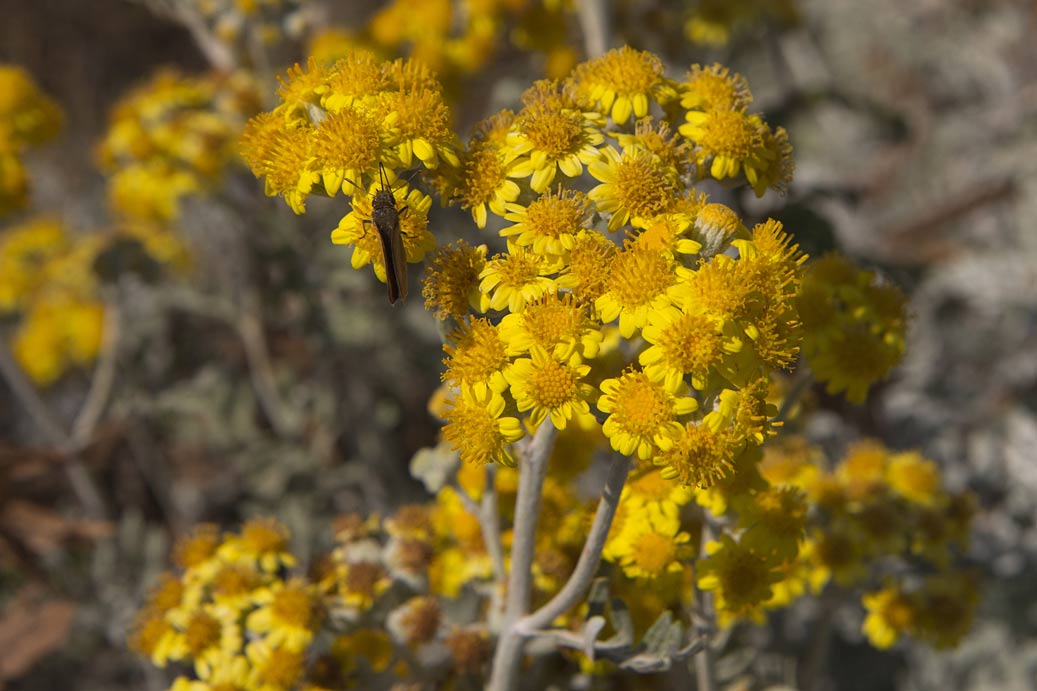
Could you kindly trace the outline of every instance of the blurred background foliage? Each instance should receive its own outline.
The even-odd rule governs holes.
[[[291,529],[295,553],[304,558],[329,546],[333,517],[351,511],[384,513],[427,495],[407,471],[412,455],[435,442],[437,426],[425,407],[440,378],[440,334],[416,297],[392,310],[370,273],[354,271],[327,238],[342,210],[331,200],[313,199],[303,219],[269,198],[232,152],[237,133],[224,133],[231,152],[219,164],[219,191],[176,199],[174,212],[127,213],[111,181],[134,163],[114,135],[120,104],[169,68],[197,78],[203,92],[209,69],[227,59],[161,7],[117,0],[1,0],[0,61],[22,66],[65,115],[56,137],[20,156],[31,182],[30,208],[3,219],[5,231],[44,214],[78,243],[104,236],[89,289],[106,308],[97,364],[72,359],[64,376],[40,376],[43,410],[31,408],[12,382],[0,387],[0,621],[0,684],[16,689],[165,689],[162,676],[125,649],[126,632],[147,587],[166,565],[171,541],[201,520],[231,527],[254,515],[276,515]],[[1037,258],[1037,9],[1021,0],[659,2],[634,0],[610,4],[607,16],[614,41],[661,53],[672,70],[718,61],[746,75],[769,122],[789,129],[798,174],[786,197],[714,193],[749,221],[777,217],[813,257],[836,247],[902,286],[911,299],[912,320],[905,364],[860,407],[812,390],[807,435],[836,458],[851,439],[872,435],[892,448],[917,448],[938,462],[949,485],[974,490],[982,506],[970,557],[989,583],[974,632],[953,654],[907,645],[879,654],[861,642],[859,612],[841,611],[832,619],[823,683],[829,688],[1030,688],[1037,665],[1037,611],[1032,606],[1037,565]],[[235,34],[257,77],[233,106],[245,119],[272,95],[271,76],[311,52],[328,56],[356,42],[375,43],[385,57],[411,53],[433,63],[448,85],[460,133],[497,108],[513,104],[532,79],[565,73],[584,54],[587,16],[569,2],[516,2],[498,5],[498,24],[465,26],[462,40],[448,41],[451,2],[426,4],[446,11],[445,25],[417,12],[416,3],[312,3],[261,61],[248,47],[260,37]],[[728,673],[775,679],[803,645],[817,612],[804,605],[752,634],[760,655]],[[467,213],[436,210],[432,227],[440,243],[471,235]]]

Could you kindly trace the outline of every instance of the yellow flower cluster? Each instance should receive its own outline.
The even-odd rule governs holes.
[[[972,575],[954,570],[954,555],[968,548],[971,519],[977,508],[970,493],[951,493],[943,488],[937,465],[914,451],[894,452],[873,441],[861,441],[850,448],[834,470],[824,471],[820,452],[799,437],[790,437],[768,447],[759,469],[774,492],[799,493],[813,508],[805,525],[800,521],[801,544],[798,555],[780,567],[783,578],[765,607],[782,607],[805,590],[816,590],[831,579],[844,588],[866,589],[862,602],[868,611],[863,630],[873,645],[880,648],[889,647],[904,633],[942,647],[952,647],[968,632],[978,597],[976,583]]]
[[[356,269],[371,263],[380,280],[386,280],[381,239],[371,219],[377,192],[391,183],[406,262],[419,263],[436,243],[426,224],[431,198],[396,178],[401,170],[421,166],[428,171],[458,165],[457,139],[451,128],[451,116],[439,84],[428,69],[417,61],[405,60],[379,64],[371,53],[357,52],[327,67],[312,59],[305,68],[298,66],[289,71],[280,88],[281,103],[273,111],[262,113],[250,121],[241,140],[241,151],[257,177],[264,177],[267,195],[281,195],[296,213],[304,213],[306,200],[312,193],[333,197],[340,192],[352,198],[352,208],[331,234],[333,243],[354,245],[352,264]]]
[[[132,647],[160,667],[172,663],[190,663],[197,679],[179,676],[171,688],[178,691],[236,688],[251,691],[279,691],[294,688],[307,671],[307,654],[325,612],[318,586],[302,578],[285,578],[285,569],[296,563],[289,549],[287,531],[275,521],[262,519],[246,522],[239,534],[221,535],[215,526],[203,524],[177,543],[173,559],[181,572],[164,574],[141,610],[131,642]]]
[[[574,64],[576,52],[572,47],[566,29],[567,17],[573,10],[571,3],[547,2],[507,2],[500,0],[392,0],[383,5],[360,31],[331,28],[317,33],[310,41],[309,52],[321,64],[331,64],[357,50],[369,50],[380,56],[406,54],[435,70],[447,84],[455,85],[458,78],[475,73],[482,69],[510,43],[524,51],[543,53],[548,76],[564,76]]]
[[[28,199],[29,182],[22,158],[26,150],[39,145],[53,138],[62,126],[62,114],[57,105],[41,91],[26,71],[19,67],[0,63],[0,217],[24,207]]]
[[[51,384],[70,368],[88,364],[96,357],[101,345],[104,315],[92,266],[104,239],[100,235],[70,236],[61,223],[51,219],[35,218],[0,232],[0,314],[17,314],[20,321],[13,334],[12,349],[19,364],[32,379],[43,386]]]
[[[157,72],[148,82],[137,87],[119,101],[112,110],[108,131],[98,147],[97,155],[100,166],[109,177],[109,197],[112,208],[123,217],[140,222],[168,223],[179,218],[181,199],[186,195],[208,191],[218,186],[227,167],[237,159],[235,148],[246,119],[258,110],[260,97],[257,83],[245,73],[189,77],[171,70]]]
[[[874,273],[857,269],[847,258],[832,253],[807,264],[796,301],[797,309],[804,326],[803,351],[816,377],[825,383],[828,393],[846,392],[847,399],[854,402],[863,402],[871,385],[887,376],[903,357],[907,322],[905,297],[895,285],[878,282]]]
[[[441,318],[453,317],[459,325],[448,338],[445,380],[453,387],[443,433],[467,461],[511,461],[508,444],[547,419],[560,430],[572,421],[595,425],[592,404],[605,418],[603,430],[616,450],[665,467],[665,475],[687,484],[709,484],[723,475],[739,448],[758,445],[770,434],[764,397],[768,373],[794,361],[800,333],[793,303],[803,256],[775,220],[747,230],[731,209],[686,186],[693,172],[708,170],[718,145],[708,133],[696,140],[672,131],[669,118],[723,110],[742,118],[749,96],[744,81],[721,70],[694,70],[683,84],[667,79],[657,56],[624,48],[578,66],[564,82],[540,81],[525,94],[520,112],[502,111],[478,126],[457,167],[447,170],[446,190],[484,228],[493,215],[508,251],[488,258],[466,246],[447,246],[436,253],[425,283],[426,306]],[[725,158],[722,178],[742,171],[755,183],[772,178],[769,166],[789,154],[786,149],[766,157],[754,149]],[[572,182],[586,172],[600,182],[585,194]],[[623,234],[618,244],[602,230]]]
[[[409,505],[382,521],[351,515],[340,518],[335,527],[337,547],[313,565],[306,577],[290,575],[296,561],[289,548],[287,529],[272,519],[249,520],[238,533],[221,534],[215,526],[202,524],[177,543],[173,556],[178,572],[163,574],[139,613],[130,644],[160,668],[174,663],[194,670],[175,679],[170,691],[213,691],[230,687],[242,691],[274,691],[363,688],[421,672],[411,667],[428,647],[445,648],[457,678],[479,672],[488,658],[487,633],[482,626],[449,621],[441,610],[440,597],[455,597],[465,583],[487,579],[491,569],[488,556],[476,557],[481,545],[478,520],[461,507],[455,494],[445,493],[433,506]]]

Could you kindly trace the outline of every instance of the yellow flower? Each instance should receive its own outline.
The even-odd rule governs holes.
[[[422,291],[425,302],[425,309],[433,313],[440,321],[452,317],[459,319],[467,314],[471,308],[482,312],[489,306],[483,304],[483,296],[479,289],[479,276],[486,265],[486,246],[471,247],[461,239],[454,243],[438,248],[428,263]]]
[[[306,54],[312,56],[317,63],[328,65],[332,65],[341,59],[346,59],[355,53],[360,46],[360,42],[355,34],[347,29],[335,27],[327,27],[317,30],[309,39]]]
[[[507,253],[501,254],[490,260],[481,273],[480,291],[489,297],[489,308],[496,310],[506,309],[512,313],[518,313],[524,310],[527,303],[553,293],[557,290],[555,281],[548,276],[557,271],[557,264],[523,248],[512,246]]]
[[[251,667],[248,683],[245,687],[251,691],[290,691],[302,676],[305,662],[304,651],[274,647],[263,640],[256,640],[249,643],[246,648],[246,654]]]
[[[954,648],[971,629],[979,597],[975,575],[967,572],[937,573],[927,578],[917,592],[912,594],[917,613],[916,629],[913,633],[940,649]]]
[[[680,530],[679,521],[668,520],[658,514],[640,507],[627,517],[619,531],[609,538],[603,553],[606,559],[619,563],[626,576],[633,578],[655,579],[669,573],[679,573],[683,568],[681,561],[691,556],[687,545],[690,541],[690,534]]]
[[[226,168],[236,162],[234,143],[241,133],[246,119],[259,108],[260,94],[257,83],[245,73],[186,77],[172,70],[164,70],[120,100],[113,110],[109,129],[98,150],[101,167],[111,176],[109,196],[115,209],[127,217],[164,221],[175,220],[179,215],[180,199],[185,195],[217,187]]]
[[[516,116],[510,111],[504,110],[477,125],[470,140],[461,156],[461,170],[458,181],[450,190],[460,202],[463,209],[470,209],[478,228],[484,228],[487,221],[487,209],[502,218],[506,212],[506,205],[518,199],[521,191],[517,183],[508,178],[509,168],[506,161],[505,138]]]
[[[734,503],[739,515],[739,526],[746,529],[739,541],[742,545],[759,554],[772,554],[783,562],[795,558],[799,544],[804,539],[808,507],[802,493],[794,488],[772,489],[749,496],[743,496]]]
[[[899,362],[904,352],[907,321],[905,299],[893,285],[879,283],[872,272],[858,271],[846,258],[830,255],[808,264],[795,303],[804,327],[803,350],[816,376],[826,383],[826,389],[830,394],[846,390],[846,397],[852,402],[862,402],[872,384],[886,376]]]
[[[732,470],[734,450],[732,444],[726,436],[718,433],[707,424],[687,423],[675,438],[671,447],[657,454],[652,460],[657,465],[662,466],[662,477],[671,480],[677,479],[684,486],[694,486],[705,489],[711,486]]]
[[[574,246],[576,236],[589,222],[589,204],[585,195],[577,191],[560,188],[555,192],[548,192],[526,206],[510,203],[506,205],[507,213],[505,218],[516,223],[501,230],[500,235],[505,237],[516,236],[510,241],[517,246],[532,249],[533,253],[546,257],[567,257]]]
[[[380,63],[374,54],[365,50],[357,50],[334,62],[329,69],[310,57],[305,70],[298,65],[288,71],[288,79],[281,79],[280,94],[288,116],[309,119],[307,106],[316,104],[326,111],[333,113],[345,108],[370,107],[375,95],[390,88],[391,81],[384,63]]]
[[[683,428],[676,418],[693,412],[699,407],[695,399],[686,396],[687,389],[682,383],[675,387],[668,387],[663,383],[653,383],[644,372],[628,370],[619,377],[605,380],[600,386],[602,394],[597,403],[598,409],[608,415],[603,426],[604,433],[609,439],[613,449],[625,455],[636,454],[642,460],[649,459],[654,453],[670,449]]]
[[[207,583],[210,589],[213,602],[220,606],[234,610],[241,611],[251,606],[255,591],[265,583],[266,579],[252,566],[244,564],[225,564],[212,574],[211,578]]]
[[[341,558],[335,570],[334,583],[335,604],[345,608],[345,615],[355,618],[371,609],[381,595],[388,591],[392,584],[391,576],[380,563],[372,561],[349,561]]]
[[[294,650],[304,650],[309,644],[318,628],[319,618],[319,611],[315,593],[310,585],[299,579],[293,579],[287,582],[279,581],[254,593],[254,601],[257,607],[245,620],[245,624],[250,633],[259,634],[266,643],[273,647]]]
[[[53,384],[68,368],[87,364],[95,358],[101,346],[104,320],[104,307],[99,303],[81,301],[71,296],[60,294],[51,294],[39,297],[31,306],[15,332],[12,348],[16,360],[29,377],[42,386]]]
[[[12,153],[3,151],[0,142],[0,217],[22,208],[28,203],[29,182],[26,170],[20,159]]]
[[[563,94],[557,82],[543,80],[538,82],[523,95],[524,108],[516,117],[512,130],[507,137],[508,157],[513,163],[508,175],[517,178],[531,177],[530,186],[536,193],[542,193],[552,184],[558,170],[569,177],[578,177],[583,171],[583,167],[597,160],[600,156],[597,146],[605,139],[595,121],[583,113]]]
[[[684,109],[708,111],[733,110],[742,111],[752,102],[753,98],[746,80],[741,74],[733,73],[727,68],[717,63],[707,68],[697,64],[693,65],[681,85],[681,105]]]
[[[682,310],[672,306],[652,312],[641,336],[652,345],[640,354],[639,360],[647,375],[654,381],[664,380],[671,385],[690,373],[692,386],[700,391],[705,389],[708,376],[727,352],[736,352],[741,344],[724,337],[722,323],[713,316],[690,309]]]
[[[610,51],[599,58],[582,63],[577,66],[567,83],[576,93],[579,100],[605,115],[610,115],[615,123],[624,124],[632,113],[637,119],[648,115],[650,101],[666,102],[676,97],[676,91],[664,74],[663,64],[658,57],[646,51],[637,51],[627,46]]]
[[[283,567],[292,567],[297,561],[289,550],[289,535],[287,529],[278,521],[268,518],[248,520],[243,526],[239,535],[229,536],[218,549],[219,556],[231,562],[241,562],[258,567],[261,571],[272,573]]]
[[[814,545],[812,556],[819,568],[823,568],[839,585],[850,586],[855,584],[868,575],[864,560],[865,556],[864,541],[861,535],[849,526],[841,523],[814,532],[809,539]]]
[[[574,241],[574,245],[569,254],[569,265],[558,279],[559,287],[570,290],[578,304],[591,304],[606,291],[610,274],[611,265],[617,253],[617,246],[599,232],[586,230],[578,233]]]
[[[721,626],[726,625],[739,618],[757,618],[761,616],[762,606],[772,597],[772,585],[781,580],[782,576],[775,568],[778,564],[767,556],[759,554],[735,541],[725,533],[720,540],[708,543],[705,548],[708,556],[696,563],[698,588],[715,592],[717,609]]]
[[[174,545],[173,554],[173,561],[176,566],[185,571],[185,581],[201,580],[207,582],[220,567],[221,563],[217,556],[217,552],[223,540],[216,524],[202,523],[194,526],[189,534],[179,538]]]
[[[746,442],[754,446],[761,446],[767,438],[776,434],[776,427],[781,427],[781,422],[774,422],[773,418],[777,415],[777,408],[767,400],[769,383],[767,379],[758,379],[747,383],[738,390],[724,389],[717,394],[716,409],[708,414],[704,421],[717,429],[725,429],[731,441],[738,443]]]
[[[704,177],[706,173],[720,181],[743,172],[751,185],[757,180],[759,172],[767,169],[773,154],[765,145],[761,129],[762,119],[756,115],[748,115],[738,110],[713,110],[707,112],[689,111],[686,116],[687,122],[679,127],[679,132],[696,145],[696,158],[700,173]]]
[[[388,634],[383,631],[372,629],[361,629],[338,636],[331,642],[331,652],[336,661],[347,671],[353,671],[357,666],[357,658],[365,659],[375,673],[380,673],[387,669],[394,656],[393,644]]]
[[[138,615],[128,641],[129,647],[136,652],[150,659],[156,666],[163,667],[171,660],[182,660],[186,653],[184,639],[162,613],[149,609],[144,609]]]
[[[694,495],[691,489],[686,486],[675,483],[668,479],[656,468],[648,468],[629,480],[624,489],[621,501],[636,505],[640,505],[671,520],[679,520],[680,509],[691,501]]]
[[[196,672],[199,677],[206,678],[210,676],[216,667],[222,664],[226,659],[242,652],[243,636],[236,611],[219,607],[209,607],[196,608],[185,622],[182,632],[187,657],[193,660]]]
[[[411,647],[415,647],[432,641],[439,631],[442,621],[442,613],[438,600],[432,596],[420,596],[412,598],[389,614],[387,621],[387,628],[391,636],[399,642]]]
[[[549,416],[553,425],[558,429],[565,429],[567,422],[575,416],[591,416],[587,400],[593,392],[593,387],[580,381],[590,372],[590,366],[583,365],[579,355],[574,354],[566,361],[557,360],[545,350],[534,346],[530,351],[531,358],[520,358],[514,361],[506,375],[519,412],[530,411],[530,422],[536,428]]]
[[[693,149],[689,142],[678,134],[671,131],[670,126],[664,121],[655,121],[652,117],[637,120],[634,133],[617,133],[613,135],[624,151],[644,150],[652,154],[661,167],[675,177],[685,177],[694,161]]]
[[[443,380],[456,386],[467,384],[486,384],[495,392],[502,392],[508,387],[504,374],[509,362],[505,344],[495,326],[486,319],[470,319],[463,322],[450,335],[444,349],[448,356],[444,361],[446,368]]]
[[[853,443],[847,451],[845,456],[835,471],[835,476],[843,486],[850,498],[857,500],[864,499],[884,490],[889,456],[889,451],[878,441],[866,439]]]
[[[456,152],[456,136],[450,126],[451,114],[438,88],[419,87],[383,92],[378,96],[375,108],[385,114],[383,122],[389,133],[389,144],[395,148],[401,167],[412,168],[415,157],[428,169],[435,169],[442,160],[455,167],[461,164]]]
[[[890,586],[874,592],[866,593],[862,596],[862,603],[867,612],[862,627],[862,631],[874,647],[881,649],[886,649],[892,646],[901,635],[909,631],[915,624],[917,613],[909,597],[897,586]]]
[[[248,122],[240,141],[240,152],[257,178],[265,177],[265,193],[269,196],[281,195],[296,214],[305,212],[305,201],[320,178],[319,173],[309,169],[311,138],[309,125],[298,125],[290,126],[280,114],[272,112],[258,114]]]
[[[362,184],[364,174],[371,175],[376,169],[383,146],[384,128],[372,113],[366,110],[343,108],[322,118],[309,135],[309,155],[308,168],[321,174],[324,189],[329,196],[334,196],[341,190],[344,194],[353,195],[356,184]]]
[[[892,455],[889,459],[886,471],[886,478],[891,488],[898,494],[911,502],[927,506],[933,505],[941,494],[939,473],[935,464],[924,458],[916,450]]]
[[[0,139],[6,140],[6,144],[16,149],[28,146],[36,146],[53,138],[62,127],[62,114],[59,106],[40,90],[27,71],[20,67],[8,64],[0,64]]]
[[[506,405],[500,394],[481,382],[470,385],[462,385],[460,395],[451,400],[451,407],[444,413],[448,423],[443,429],[443,436],[460,455],[464,462],[483,464],[494,461],[508,466],[515,465],[515,460],[508,448],[509,444],[523,437],[524,433],[518,419],[514,417],[501,417]]]
[[[760,474],[758,466],[762,453],[759,447],[733,440],[723,427],[723,422],[711,413],[707,415],[696,429],[697,443],[706,447],[704,457],[692,455],[699,453],[693,446],[688,458],[696,472],[702,472],[697,468],[714,466],[719,459],[726,457],[728,467],[719,479],[713,474],[714,482],[708,485],[704,484],[696,491],[696,502],[715,516],[723,516],[738,498],[768,489],[767,484]],[[727,454],[722,456],[724,448],[706,434],[711,434],[726,443]],[[664,475],[670,469],[663,469]]]
[[[614,231],[629,223],[642,228],[648,220],[673,208],[681,188],[678,178],[653,153],[641,148],[626,149],[621,153],[609,145],[603,149],[604,156],[602,160],[591,163],[588,169],[592,176],[602,183],[593,188],[588,194],[599,212],[610,215],[607,229]]]
[[[672,260],[658,252],[629,243],[615,257],[611,263],[605,292],[594,301],[603,323],[609,323],[618,318],[620,334],[625,338],[631,338],[636,331],[644,327],[652,314],[672,304],[667,290],[677,281]]]
[[[774,189],[780,193],[784,194],[788,184],[792,182],[795,168],[792,156],[792,147],[789,141],[787,132],[782,126],[773,131],[761,120],[758,124],[766,153],[762,158],[766,162],[763,166],[746,171],[747,175],[756,195],[761,198],[768,188]],[[755,179],[751,179],[749,175],[755,175]]]
[[[819,466],[823,458],[820,449],[811,445],[805,438],[797,435],[782,435],[774,439],[765,446],[763,459],[760,465],[760,471],[769,484],[779,487],[790,486],[806,491],[821,472]]]
[[[176,677],[169,691],[243,691],[249,688],[250,663],[244,655],[240,654],[230,655],[226,654],[214,659],[212,663],[204,674],[198,672],[202,678],[197,680],[191,680],[185,677]]]
[[[574,353],[585,359],[590,359],[597,356],[603,337],[597,325],[589,318],[586,307],[576,303],[571,295],[560,296],[557,292],[552,292],[539,299],[529,303],[522,312],[505,315],[498,327],[501,338],[506,342],[508,355],[519,355],[527,353],[536,348],[542,348],[560,361],[568,361]]]

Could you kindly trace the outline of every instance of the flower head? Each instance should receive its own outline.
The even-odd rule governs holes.
[[[609,231],[614,231],[629,223],[643,227],[646,220],[666,212],[672,208],[679,189],[679,183],[675,175],[651,152],[640,148],[625,149],[622,154],[610,146],[604,149],[604,160],[593,163],[589,168],[591,175],[601,182],[587,194],[600,212],[611,214],[608,225]]]
[[[583,167],[597,160],[600,154],[596,147],[605,139],[596,123],[564,95],[556,82],[544,80],[538,82],[523,95],[524,109],[517,115],[512,131],[507,135],[508,158],[514,161],[509,173],[510,177],[521,178],[530,177],[530,187],[537,193],[545,191],[553,182],[559,170],[568,177],[578,177],[583,171]]]
[[[556,291],[556,282],[548,276],[556,272],[557,264],[535,253],[519,247],[512,247],[509,252],[499,255],[488,261],[481,274],[480,292],[489,296],[489,308],[496,310],[507,310],[513,313],[521,312],[528,302],[541,298]]]
[[[671,448],[675,440],[681,433],[682,427],[676,418],[694,411],[698,405],[695,399],[685,396],[686,388],[681,384],[675,387],[653,382],[643,372],[629,370],[617,378],[605,380],[600,386],[602,394],[597,403],[597,408],[608,415],[603,426],[604,433],[609,439],[613,449],[625,455],[637,454],[638,458],[647,459],[657,452]]]
[[[576,302],[571,294],[563,295],[553,292],[529,303],[521,313],[506,314],[499,324],[500,337],[506,342],[509,354],[518,355],[530,352],[533,348],[540,348],[552,354],[561,361],[566,361],[575,353],[584,358],[592,358],[596,356],[603,338],[599,328],[589,317],[587,307]]]
[[[737,542],[725,533],[718,542],[712,542],[706,545],[707,557],[696,563],[698,585],[701,589],[714,592],[716,596],[716,605],[722,626],[738,618],[761,616],[762,605],[768,601],[772,594],[771,586],[782,579],[781,573],[776,570],[777,562],[766,556],[757,553]]]
[[[574,248],[576,235],[587,226],[590,214],[589,204],[584,194],[577,191],[559,188],[557,192],[548,192],[525,206],[508,203],[505,218],[516,223],[501,230],[500,235],[507,237],[514,236],[512,240],[515,246],[531,248],[535,254],[547,257],[565,257]]]
[[[579,64],[567,82],[568,86],[574,90],[579,101],[597,109],[604,115],[610,115],[616,124],[624,124],[633,114],[636,119],[647,116],[651,100],[665,102],[674,99],[676,91],[664,75],[663,65],[658,57],[646,51],[638,51],[625,46],[610,51],[599,58]]]
[[[510,111],[504,110],[479,124],[461,155],[460,170],[457,181],[449,188],[464,209],[470,209],[478,228],[484,228],[487,221],[487,210],[499,216],[505,216],[507,204],[518,199],[521,191],[518,185],[508,177],[510,168],[507,162],[507,152],[503,144],[516,116]]]
[[[681,106],[687,110],[745,110],[753,100],[746,78],[737,73],[731,73],[729,69],[717,63],[707,68],[695,63],[691,68],[681,85]]]
[[[465,462],[484,464],[495,461],[510,466],[516,462],[508,448],[509,444],[523,437],[524,433],[517,418],[504,416],[505,404],[500,394],[481,383],[462,386],[460,394],[452,400],[445,416],[448,423],[443,429],[443,435]]]
[[[637,329],[643,328],[653,313],[671,305],[668,289],[677,281],[672,260],[663,254],[651,249],[628,243],[615,257],[611,263],[605,292],[594,301],[603,322],[608,323],[618,318],[620,332],[623,337],[630,338]]]
[[[591,304],[607,290],[611,266],[617,254],[617,246],[601,233],[585,230],[577,234],[570,252],[568,265],[558,280],[559,287],[568,289],[579,304]]]
[[[653,462],[662,467],[662,477],[679,481],[682,485],[709,488],[732,470],[734,450],[733,445],[726,435],[719,434],[706,424],[687,423],[675,437],[671,446],[654,457]]]
[[[449,317],[460,318],[467,314],[470,309],[481,310],[485,308],[479,288],[479,277],[486,264],[486,246],[470,247],[463,239],[454,243],[438,248],[428,263],[422,293],[425,299],[425,309],[434,313],[437,319],[443,320]]]
[[[593,387],[580,381],[590,372],[590,367],[582,364],[579,356],[574,354],[566,361],[557,360],[543,348],[532,347],[529,358],[520,358],[514,361],[506,376],[520,412],[530,411],[530,422],[534,427],[539,426],[548,416],[556,429],[565,429],[567,422],[575,416],[590,417],[587,400],[593,392]]]
[[[452,332],[444,349],[448,356],[444,363],[447,369],[443,376],[444,381],[457,385],[483,383],[495,391],[502,392],[508,387],[503,373],[509,363],[506,346],[495,326],[485,319],[469,319]]]

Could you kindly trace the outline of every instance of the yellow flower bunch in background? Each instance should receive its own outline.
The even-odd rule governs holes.
[[[887,376],[904,355],[907,322],[905,300],[900,290],[892,284],[878,282],[874,273],[857,269],[846,257],[830,254],[808,263],[797,300],[797,308],[804,325],[803,351],[815,375],[824,382],[829,393],[845,392],[848,399],[857,403],[864,400],[871,385]]]
[[[236,144],[247,118],[259,109],[259,92],[256,83],[245,73],[222,76],[189,77],[168,70],[159,72],[146,83],[136,88],[117,103],[112,112],[108,131],[98,147],[98,160],[105,173],[109,175],[109,199],[113,210],[128,219],[164,223],[175,221],[180,215],[179,202],[185,195],[208,191],[218,186],[227,167],[237,159]]]
[[[0,63],[0,217],[21,208],[27,203],[29,186],[27,173],[24,168],[23,157],[26,150],[38,146],[55,137],[62,125],[62,113],[58,106],[40,90],[27,72],[18,66]]]
[[[968,632],[978,600],[977,582],[970,574],[954,570],[954,556],[968,549],[971,521],[978,507],[969,492],[949,492],[943,485],[937,465],[914,451],[894,452],[874,441],[861,441],[851,447],[833,470],[825,471],[821,452],[799,437],[788,437],[767,448],[759,469],[772,488],[799,493],[812,509],[800,531],[803,541],[797,557],[780,569],[784,579],[775,590],[775,597],[763,604],[766,608],[786,606],[793,593],[818,590],[831,580],[841,587],[865,592],[861,600],[868,613],[862,629],[872,644],[882,649],[890,646],[902,635],[911,635],[941,648],[954,646]]]
[[[98,163],[108,178],[109,204],[121,221],[121,230],[139,241],[154,259],[182,267],[187,260],[186,250],[175,229],[181,217],[183,200],[189,196],[210,193],[220,188],[229,167],[239,160],[235,145],[247,118],[259,110],[260,94],[256,81],[246,72],[190,77],[164,69],[121,99],[112,110],[108,131],[97,148]]]
[[[448,663],[455,679],[479,671],[488,658],[485,627],[444,615],[439,597],[455,597],[465,582],[490,570],[488,559],[472,561],[471,551],[479,544],[479,521],[452,502],[446,492],[433,506],[407,505],[382,521],[344,515],[336,525],[336,547],[304,576],[292,574],[297,561],[289,547],[287,530],[275,520],[261,518],[247,522],[238,533],[220,533],[214,525],[202,524],[177,542],[173,554],[177,572],[162,574],[139,614],[130,646],[160,668],[175,664],[192,670],[176,678],[171,689],[221,688],[225,685],[246,691],[299,688],[343,688],[423,674],[410,666],[424,659],[430,668]]]
[[[566,26],[567,16],[574,13],[573,4],[539,0],[515,2],[465,0],[461,3],[442,0],[393,0],[384,4],[359,31],[329,28],[313,34],[308,51],[318,63],[330,65],[358,50],[368,50],[382,57],[403,54],[430,66],[449,87],[457,86],[459,78],[477,73],[484,68],[509,45],[544,56],[544,69],[549,77],[563,77],[576,63],[576,52],[570,44]]]
[[[92,266],[104,239],[98,235],[74,237],[67,233],[63,225],[53,219],[37,218],[0,232],[0,314],[16,314],[20,320],[12,336],[12,347],[16,360],[33,380],[44,386],[51,384],[70,368],[89,364],[96,357],[101,345],[105,309],[98,298],[98,287]]]

